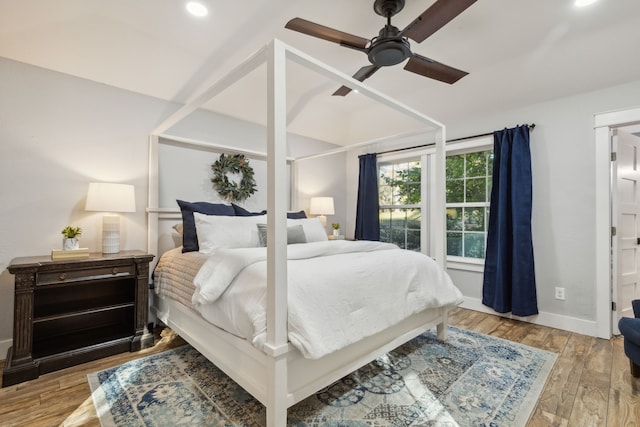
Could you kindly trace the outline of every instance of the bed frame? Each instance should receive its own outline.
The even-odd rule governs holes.
[[[296,62],[353,89],[358,89],[359,93],[424,123],[435,131],[435,189],[430,197],[434,212],[443,212],[432,219],[432,228],[441,232],[431,233],[431,255],[445,269],[444,209],[445,203],[445,127],[440,123],[372,89],[342,73],[277,40],[273,41],[238,66],[190,103],[178,110],[150,134],[149,167],[148,250],[160,255],[162,244],[158,244],[159,228],[164,219],[181,218],[176,208],[159,207],[159,143],[163,139],[218,149],[227,152],[247,152],[236,147],[225,147],[165,134],[170,128],[263,63],[267,63],[267,153],[249,152],[250,156],[267,158],[267,209],[269,213],[267,227],[268,238],[267,259],[267,339],[263,352],[248,342],[210,324],[195,311],[173,300],[156,296],[152,304],[152,314],[176,332],[265,406],[267,427],[284,427],[287,421],[287,408],[431,328],[437,325],[438,339],[446,340],[447,310],[442,308],[421,312],[386,330],[316,360],[307,359],[287,341],[287,276],[286,211],[290,208],[286,191],[288,181],[287,164],[295,163],[319,156],[315,155],[296,159],[287,158],[286,99],[286,71],[287,59]],[[371,145],[371,140],[328,151],[322,155],[329,155]],[[384,140],[376,140],[377,147]],[[290,203],[295,206],[295,196]]]

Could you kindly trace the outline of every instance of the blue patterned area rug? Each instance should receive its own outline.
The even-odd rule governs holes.
[[[450,326],[447,343],[436,341],[435,330],[429,331],[290,408],[288,412],[288,425],[300,427],[469,426],[525,426],[556,359],[556,354]],[[265,426],[265,410],[262,405],[191,347],[188,345],[88,375],[93,398],[102,426]]]

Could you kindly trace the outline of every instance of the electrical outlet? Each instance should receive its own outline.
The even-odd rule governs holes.
[[[565,300],[565,288],[561,287],[555,287],[555,299],[560,300]]]

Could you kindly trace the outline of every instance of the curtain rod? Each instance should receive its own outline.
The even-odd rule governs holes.
[[[435,142],[419,145],[414,146],[388,150],[376,153],[378,155],[382,154],[386,154],[421,148],[427,147],[435,145]],[[494,132],[485,133],[469,136],[448,140],[447,139],[446,143],[456,142],[464,140],[473,139],[486,136],[490,136],[494,134]],[[536,125],[534,124],[527,125],[530,131],[534,129]]]

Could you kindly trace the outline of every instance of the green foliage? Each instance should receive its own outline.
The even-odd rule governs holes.
[[[221,154],[218,160],[212,165],[214,175],[211,180],[219,194],[226,199],[232,202],[239,202],[247,199],[256,192],[256,183],[254,177],[254,172],[248,161],[243,154],[227,155]],[[234,182],[229,180],[228,174],[243,174],[239,183]]]
[[[62,235],[66,238],[73,238],[78,237],[82,234],[82,230],[80,227],[66,226],[61,232]]]
[[[338,230],[340,228],[340,224],[338,223],[332,223],[332,227],[334,230]]]
[[[394,176],[389,176],[383,175],[381,177],[385,185],[391,189],[397,201],[388,204],[419,204],[421,199],[421,168],[418,162],[410,164],[414,165],[406,168],[396,168],[394,172]]]

